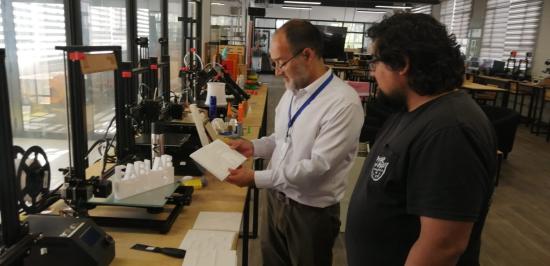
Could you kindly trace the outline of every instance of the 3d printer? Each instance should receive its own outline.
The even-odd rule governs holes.
[[[2,225],[2,231],[0,245],[0,265],[67,265],[109,265],[115,255],[114,240],[91,220],[80,216],[84,212],[76,211],[74,217],[68,217],[53,215],[31,215],[40,212],[61,197],[56,190],[49,191],[51,168],[44,152],[39,146],[33,146],[26,151],[13,145],[10,118],[9,101],[4,60],[6,51],[0,49],[0,119],[7,122],[0,130],[0,153],[13,155],[0,160],[0,209]],[[76,177],[75,168],[70,168],[70,172],[66,177],[67,189],[66,202],[80,203],[84,195],[80,192],[87,192],[100,194],[109,190],[109,182],[100,182],[97,178],[87,181],[84,176]],[[24,221],[20,221],[20,209],[28,215]],[[79,206],[69,203],[74,207]]]

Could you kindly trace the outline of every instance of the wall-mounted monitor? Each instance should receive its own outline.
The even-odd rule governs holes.
[[[346,36],[347,32],[347,28],[345,27],[324,26],[318,25],[314,25],[324,34],[324,52],[323,57],[333,59],[345,59],[345,54],[344,49]]]

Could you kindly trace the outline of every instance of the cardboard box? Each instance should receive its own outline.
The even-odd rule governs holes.
[[[81,70],[83,74],[88,74],[116,70],[118,67],[116,58],[114,53],[106,53],[104,54],[85,54],[85,57],[81,61]]]

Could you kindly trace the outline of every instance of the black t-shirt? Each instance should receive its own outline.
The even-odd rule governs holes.
[[[381,129],[376,142],[369,154],[355,188],[349,205],[346,230],[346,243],[349,266],[368,265],[403,265],[412,246],[418,238],[420,231],[420,216],[456,221],[470,221],[475,222],[467,249],[460,259],[459,265],[479,265],[480,236],[492,193],[496,166],[496,141],[493,128],[480,107],[464,92],[454,91],[428,102],[412,112],[398,113],[389,118]]]

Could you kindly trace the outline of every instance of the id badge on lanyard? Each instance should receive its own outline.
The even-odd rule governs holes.
[[[286,135],[283,143],[282,144],[280,154],[280,158],[279,156],[280,161],[283,161],[286,156],[291,145],[292,140],[291,135],[292,128],[289,128],[287,135]]]

